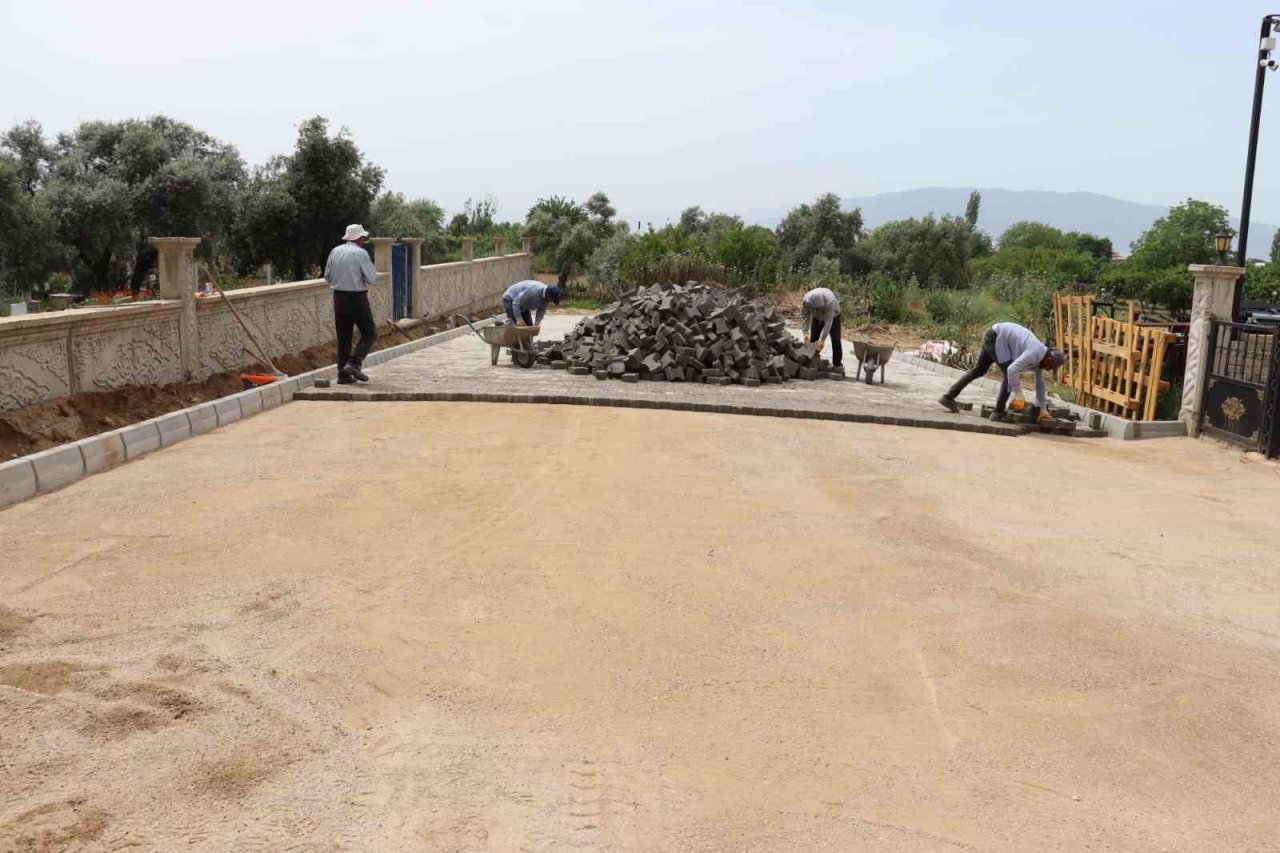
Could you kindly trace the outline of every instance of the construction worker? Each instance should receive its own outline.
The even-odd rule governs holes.
[[[1065,355],[1061,351],[1047,347],[1029,329],[1012,322],[1002,322],[994,325],[985,332],[980,353],[974,368],[961,377],[938,402],[953,413],[959,411],[955,401],[959,393],[973,381],[984,376],[994,363],[1002,369],[1003,378],[996,404],[995,417],[1004,417],[1009,396],[1014,398],[1010,407],[1014,413],[1025,413],[1027,405],[1022,393],[1021,376],[1027,370],[1034,370],[1036,397],[1032,413],[1039,421],[1052,419],[1046,410],[1047,397],[1043,370],[1057,370],[1065,361]]]
[[[829,336],[832,343],[832,357],[831,362],[834,367],[842,367],[842,355],[840,308],[836,294],[828,288],[820,287],[809,291],[803,296],[801,328],[808,342],[817,342],[820,353],[824,347]]]
[[[376,282],[377,274],[374,264],[364,246],[369,234],[359,223],[347,226],[342,244],[334,248],[328,256],[324,276],[333,291],[337,346],[338,384],[351,384],[357,380],[366,382],[370,379],[362,370],[362,364],[377,338],[377,327],[372,314],[368,297],[368,286]],[[354,326],[360,330],[360,338],[353,352],[351,348]]]
[[[503,301],[506,314],[513,325],[520,325],[522,320],[525,326],[539,325],[545,314],[548,300],[559,306],[562,292],[558,286],[547,285],[535,280],[523,280],[512,285],[504,292]]]

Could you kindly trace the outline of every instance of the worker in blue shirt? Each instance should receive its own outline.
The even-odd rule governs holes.
[[[513,325],[520,325],[521,320],[525,326],[539,325],[544,317],[548,300],[559,306],[562,292],[558,286],[544,284],[535,280],[523,280],[512,285],[504,292],[503,301],[506,314]]]

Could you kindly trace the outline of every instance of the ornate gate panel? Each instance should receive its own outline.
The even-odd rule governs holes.
[[[1273,388],[1280,379],[1280,371],[1276,367],[1278,331],[1274,328],[1214,321],[1211,328],[1201,429],[1206,433],[1255,451],[1274,454],[1276,441],[1275,416],[1277,401]]]

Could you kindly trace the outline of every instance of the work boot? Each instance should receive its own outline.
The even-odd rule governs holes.
[[[945,396],[940,397],[938,401],[943,407],[953,413],[958,413],[960,410],[954,399],[944,395]]]
[[[352,363],[348,363],[342,372],[346,375],[362,382],[368,382],[369,378],[362,370],[360,365]]]
[[[337,379],[337,385],[348,385],[357,384],[356,380],[342,372]]]

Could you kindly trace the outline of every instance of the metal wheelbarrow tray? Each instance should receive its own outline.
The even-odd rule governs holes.
[[[502,349],[510,349],[513,363],[522,368],[530,368],[536,363],[537,352],[531,340],[540,333],[540,326],[531,326],[494,325],[481,328],[471,327],[491,348],[491,364],[496,365]]]
[[[862,340],[852,340],[852,344],[859,371],[864,375],[865,384],[873,384],[875,374],[878,370],[880,374],[880,384],[884,384],[884,366],[889,362],[896,347],[896,343],[886,344],[877,344],[873,342]]]

